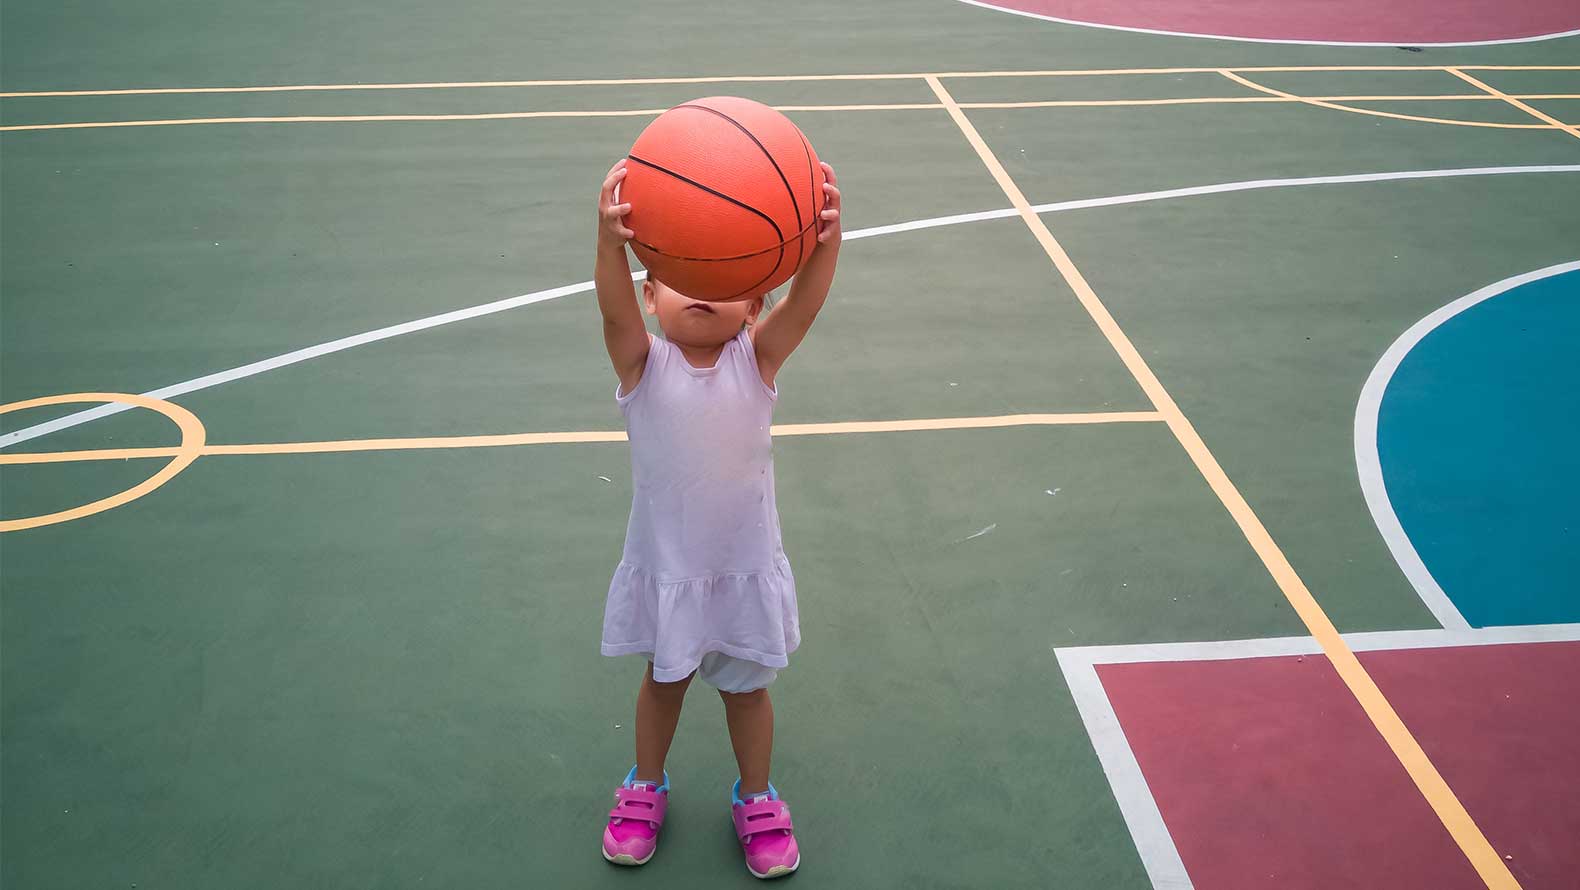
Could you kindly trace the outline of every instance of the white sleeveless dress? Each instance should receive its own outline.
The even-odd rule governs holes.
[[[632,457],[634,493],[624,550],[607,595],[601,650],[604,655],[646,654],[652,659],[654,680],[674,683],[696,671],[705,655],[717,652],[778,670],[800,642],[794,578],[782,547],[775,497],[770,425],[777,392],[762,382],[752,343],[745,329],[722,350],[713,368],[694,368],[668,340],[653,337],[642,378],[630,393],[615,393],[626,420]]]

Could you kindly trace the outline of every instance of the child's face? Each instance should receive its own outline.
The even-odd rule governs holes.
[[[762,305],[761,298],[731,302],[705,302],[692,299],[659,282],[651,280],[644,282],[643,297],[647,312],[657,317],[661,329],[670,341],[693,347],[714,347],[735,337],[746,324],[754,323]]]

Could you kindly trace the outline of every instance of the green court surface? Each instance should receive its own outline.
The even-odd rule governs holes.
[[[1344,673],[1353,633],[1466,629],[1404,566],[1356,469],[1361,389],[1400,334],[1441,307],[1496,282],[1580,261],[1580,36],[1483,46],[1371,47],[1237,42],[1087,28],[954,3],[423,5],[12,4],[0,29],[0,404],[93,393],[145,393],[189,411],[203,427],[191,466],[130,501],[58,522],[32,521],[133,489],[175,457],[179,430],[151,409],[80,418],[99,398],[0,414],[0,883],[9,888],[710,887],[748,884],[726,810],[734,766],[718,702],[695,689],[668,764],[675,785],[659,857],[638,872],[610,868],[594,851],[611,789],[628,766],[638,661],[598,656],[604,592],[619,554],[632,488],[619,417],[590,287],[597,181],[658,110],[699,95],[734,93],[783,107],[839,172],[847,240],[827,308],[780,378],[781,396],[775,454],[785,545],[797,576],[804,641],[776,686],[775,781],[793,807],[805,862],[792,882],[821,887],[1182,887],[1155,855],[1060,660],[1068,648],[1307,638]],[[1347,673],[1345,683],[1483,887],[1563,887],[1580,872],[1503,872],[1474,820],[1412,760],[1413,726],[1378,716],[1382,692]],[[907,428],[845,432],[845,421]],[[1184,840],[1185,871],[1205,884]]]

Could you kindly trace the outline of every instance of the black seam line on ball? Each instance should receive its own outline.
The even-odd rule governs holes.
[[[812,152],[810,145],[798,129],[798,135],[803,146],[808,165],[809,181],[812,194],[810,203],[812,220],[811,225],[815,226],[819,222],[822,209],[817,206],[818,188],[811,158]],[[826,197],[824,206],[826,207]],[[814,241],[814,251],[816,242]]]
[[[631,160],[657,171],[682,181],[759,216],[773,228],[779,238],[784,239],[783,232],[774,220],[766,214],[754,207],[712,188],[669,169],[631,154],[626,157]]]
[[[785,174],[777,161],[756,136],[750,130],[730,116],[711,107],[687,103],[676,107],[700,110],[718,116],[733,125],[749,138],[762,152],[764,156],[774,168],[781,180],[792,203],[792,207],[796,215],[798,228],[803,225],[798,202]]]
[[[672,253],[634,237],[629,239],[642,247],[670,258],[695,262],[723,262],[753,258],[784,247],[794,240],[805,235],[812,228],[812,224],[808,224],[799,231],[777,244],[747,253],[721,257],[696,257],[680,255]]]
[[[784,247],[788,242],[780,228],[774,220],[758,209],[681,174],[629,153],[628,159],[687,183],[697,188],[751,212],[762,218],[772,226],[780,240],[778,244],[758,251],[734,257],[710,258],[696,258],[679,256],[667,253],[661,249],[632,238],[639,245],[664,256],[685,261],[704,262],[718,262],[755,257],[776,249],[780,252],[779,258],[769,272],[748,288],[734,294],[732,298],[747,294],[775,275],[784,262]],[[802,227],[795,237],[803,236],[808,227]]]
[[[804,230],[798,201],[785,173],[776,160],[759,139],[746,127],[728,114],[708,106],[691,103],[687,103],[676,107],[702,111],[717,116],[735,127],[756,145],[773,168],[781,180],[796,216],[798,229]],[[802,245],[797,245],[797,264],[802,260]],[[775,273],[784,260],[782,251],[778,262],[774,268]]]

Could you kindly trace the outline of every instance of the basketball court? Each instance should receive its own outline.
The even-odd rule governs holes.
[[[792,805],[805,862],[791,882],[822,887],[1573,888],[1580,879],[1580,560],[1573,517],[1580,438],[1580,10],[1565,2],[1165,4],[1108,0],[513,5],[483,1],[445,9],[412,3],[6,8],[0,93],[0,721],[0,883],[17,887],[746,887],[727,807],[734,766],[717,701],[692,694],[668,766],[674,788],[659,856],[639,871],[610,868],[594,850],[610,790],[629,765],[637,662],[597,655],[603,600],[631,506],[630,467],[590,282],[598,182],[653,116],[698,95],[738,94],[781,108],[837,170],[844,199],[841,269],[815,330],[781,374],[774,457],[785,545],[797,573],[804,641],[776,686],[775,782]]]

